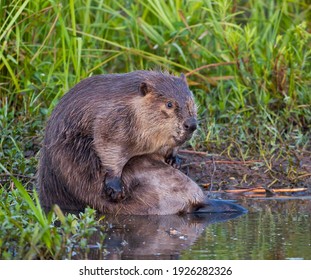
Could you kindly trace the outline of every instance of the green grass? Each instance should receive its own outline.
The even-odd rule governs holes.
[[[131,1],[109,0],[60,1],[34,0],[0,0],[0,180],[1,200],[15,204],[23,203],[15,191],[7,191],[7,186],[13,183],[10,176],[18,177],[27,188],[33,186],[38,154],[46,120],[62,95],[77,82],[86,77],[102,73],[125,72],[141,69],[163,69],[177,74],[181,72],[185,73],[199,106],[200,130],[190,143],[193,148],[242,158],[282,156],[286,157],[298,150],[310,150],[311,112],[311,6],[308,0],[243,1],[179,0],[143,0]],[[26,203],[23,209],[35,216],[38,234],[43,243],[51,237],[39,232],[52,221],[47,216],[43,222],[36,214],[33,207]],[[52,245],[47,244],[46,254],[53,258]],[[0,207],[0,217],[8,214]],[[7,224],[12,224],[14,219],[10,219]]]
[[[10,191],[0,188],[1,201],[0,202],[0,222],[1,226],[0,241],[0,259],[56,259],[87,258],[87,254],[90,250],[88,242],[95,231],[99,231],[101,241],[105,237],[101,230],[101,226],[98,218],[95,214],[95,210],[87,208],[85,212],[78,215],[70,214],[64,215],[57,205],[50,213],[46,214],[41,207],[35,190],[29,194],[19,181],[12,177],[13,184],[11,184],[12,190]],[[98,243],[98,249],[102,249]]]

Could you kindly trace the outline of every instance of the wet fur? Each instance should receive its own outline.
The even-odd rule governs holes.
[[[89,203],[85,204],[83,200],[73,199],[74,196],[66,192],[58,193],[59,197],[50,193],[41,193],[42,201],[46,208],[50,208],[53,204],[58,204],[64,211],[75,211],[79,210],[83,211],[87,205],[99,211],[99,213],[122,214],[145,215],[161,215],[190,213],[201,207],[204,203],[205,195],[199,186],[183,173],[162,161],[155,155],[147,155],[135,157],[128,162],[123,171],[122,180],[128,188],[126,190],[126,198],[118,203],[112,202],[108,199],[104,201],[101,199],[91,199]],[[98,190],[97,197],[100,197],[100,190]],[[86,200],[88,196],[86,192],[85,196]]]
[[[244,213],[248,211],[240,206],[229,201],[207,199],[201,188],[187,176],[177,169],[166,163],[157,154],[133,157],[124,168],[122,178],[123,183],[127,186],[126,191],[126,197],[121,201],[117,203],[109,200],[93,199],[87,204],[82,201],[74,200],[72,196],[62,193],[60,199],[52,195],[43,200],[49,204],[44,204],[46,209],[50,209],[53,204],[57,204],[65,211],[83,211],[86,206],[89,206],[97,210],[100,214],[127,215],[167,215],[193,213],[199,214],[212,213]],[[100,192],[97,196],[100,197]]]
[[[104,190],[104,181],[107,176],[115,177],[121,177],[124,167],[132,157],[144,154],[158,154],[165,158],[176,153],[177,147],[191,137],[191,133],[184,130],[183,125],[185,120],[196,117],[196,109],[192,94],[189,90],[185,79],[154,71],[137,71],[131,73],[95,76],[83,80],[66,94],[55,108],[47,124],[43,146],[41,150],[38,174],[38,186],[41,203],[49,208],[54,202],[67,209],[82,209],[89,205],[103,212],[112,210],[115,203],[110,201]],[[123,189],[125,196],[129,194],[130,187],[126,185],[127,180],[123,180]],[[175,105],[171,111],[164,107],[168,99]],[[129,213],[125,206],[117,209]],[[145,203],[149,203],[147,197]]]

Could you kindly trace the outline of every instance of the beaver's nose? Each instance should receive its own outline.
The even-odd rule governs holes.
[[[194,117],[187,119],[184,123],[183,125],[185,130],[189,132],[192,132],[196,130],[197,128],[197,122],[196,118],[192,118]]]

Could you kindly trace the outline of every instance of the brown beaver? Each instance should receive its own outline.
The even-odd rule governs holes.
[[[128,198],[118,203],[111,203],[95,208],[104,213],[118,213],[138,215],[167,215],[171,214],[200,213],[209,212],[207,213],[240,212],[247,211],[242,207],[229,201],[208,199],[200,187],[192,180],[182,172],[163,161],[157,154],[153,155],[146,155],[134,157],[125,166],[122,178],[128,188]]]
[[[88,78],[80,82],[67,93],[63,97],[52,113],[47,125],[40,159],[38,175],[38,183],[40,198],[43,204],[58,203],[66,202],[74,208],[78,208],[82,205],[91,205],[98,209],[103,207],[109,199],[116,201],[124,198],[126,186],[121,184],[121,176],[125,165],[132,157],[145,154],[157,154],[174,163],[177,148],[190,138],[197,125],[195,103],[184,76],[178,77],[165,73],[153,71],[136,71],[131,73],[123,74],[100,75]]]
[[[126,196],[123,200],[116,203],[108,199],[104,200],[100,195],[95,196],[91,195],[91,199],[80,200],[79,203],[72,197],[67,196],[66,200],[64,196],[58,194],[56,189],[53,191],[49,189],[47,191],[41,190],[41,201],[45,207],[49,208],[54,204],[58,204],[63,210],[76,211],[82,211],[86,206],[90,206],[102,213],[144,215],[163,215],[176,214],[214,212],[220,213],[227,212],[246,212],[244,208],[236,204],[227,201],[207,199],[201,188],[187,176],[177,169],[166,163],[157,154],[133,157],[125,166],[122,175],[122,181],[127,188],[125,190]],[[85,197],[88,198],[89,193],[85,192]],[[98,184],[100,184],[100,178],[98,178]]]

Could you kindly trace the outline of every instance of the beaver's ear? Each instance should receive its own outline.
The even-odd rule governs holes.
[[[181,72],[180,78],[187,84],[188,84],[187,81],[186,76],[182,73]]]
[[[140,84],[139,91],[140,92],[142,96],[144,96],[151,92],[151,88],[150,85],[149,85],[145,82],[143,82]]]

